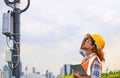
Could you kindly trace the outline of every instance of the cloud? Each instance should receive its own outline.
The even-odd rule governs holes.
[[[120,36],[119,38],[120,30],[119,32],[120,26],[120,20],[119,1],[117,0],[114,1],[110,0],[105,0],[107,1],[102,0],[98,1],[94,0],[89,0],[85,1],[81,0],[57,0],[59,1],[53,0],[37,0],[35,1],[31,0],[31,4],[29,9],[21,15],[21,59],[23,63],[23,67],[26,66],[31,66],[29,67],[35,66],[43,72],[48,69],[54,71],[58,74],[59,72],[60,66],[61,68],[63,64],[68,63],[79,63],[83,57],[79,55],[79,47],[85,34],[88,33],[98,33],[102,35],[105,39],[106,43],[107,43],[105,49],[106,54],[111,57],[111,60],[115,61],[115,56],[119,54],[115,53],[114,55],[113,51],[118,52],[119,50],[119,42]],[[5,38],[1,33],[0,36],[0,41],[1,45],[0,49],[0,53],[3,53],[3,51],[7,49],[6,47]],[[1,17],[3,12],[7,12],[8,7],[1,0],[2,5],[0,5],[1,9],[0,14]],[[21,5],[22,9],[26,3],[26,2]],[[2,28],[1,24],[2,20],[0,20],[0,28]],[[4,57],[2,54],[0,54],[0,55]],[[0,66],[4,64],[2,63]],[[54,70],[58,70],[57,72]],[[24,2],[23,0],[21,1]]]

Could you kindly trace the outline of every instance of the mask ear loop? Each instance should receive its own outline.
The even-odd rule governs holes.
[[[86,55],[86,50],[82,49],[80,49],[79,52],[84,58]]]

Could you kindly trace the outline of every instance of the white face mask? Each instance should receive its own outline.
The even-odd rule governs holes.
[[[80,49],[79,52],[84,58],[86,55],[86,50],[82,49]]]

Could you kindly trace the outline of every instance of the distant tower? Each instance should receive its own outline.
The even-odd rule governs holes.
[[[3,71],[8,71],[9,69],[10,68],[6,65],[3,66]]]
[[[46,78],[49,78],[49,73],[47,69],[46,73],[45,77],[46,75]]]
[[[71,64],[63,64],[65,65],[61,68],[60,73],[61,76],[70,75],[72,74]]]
[[[32,68],[32,73],[35,73],[35,67]]]
[[[64,75],[67,75],[67,65],[65,63],[64,68]]]
[[[12,72],[10,68],[6,65],[3,66],[3,71],[8,71],[9,75],[9,78],[13,77],[12,76]]]
[[[24,73],[22,71],[22,62],[20,62],[20,77],[24,75]]]
[[[26,78],[27,78],[27,74],[28,68],[26,65],[25,70],[26,74]]]
[[[51,75],[52,77],[52,73],[51,72],[47,73],[49,74],[49,77],[47,78],[52,78]]]

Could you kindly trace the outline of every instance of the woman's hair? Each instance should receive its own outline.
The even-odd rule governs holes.
[[[94,45],[93,52],[95,52],[100,59],[101,61],[105,61],[104,55],[104,51],[103,53],[102,49],[98,49],[96,44],[95,43],[95,42],[91,37],[92,45]]]
[[[92,51],[95,52],[100,59],[101,61],[105,61],[104,55],[104,51],[103,53],[102,49],[98,49],[96,44],[95,43],[95,42],[89,33],[88,35],[87,33],[87,37],[84,38],[82,43],[80,49],[84,49],[83,46],[86,40],[89,38],[90,38],[92,42],[91,46],[92,44],[94,46]]]

